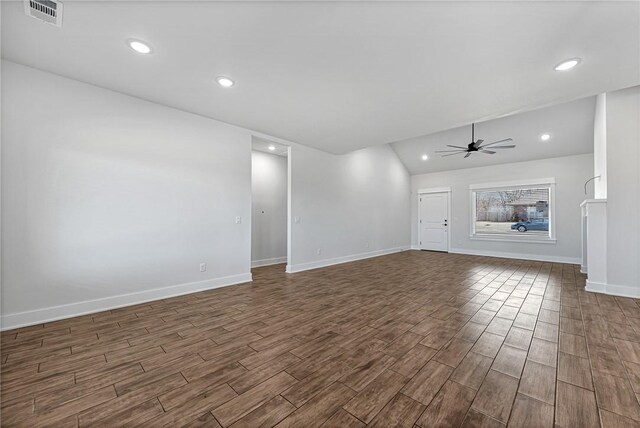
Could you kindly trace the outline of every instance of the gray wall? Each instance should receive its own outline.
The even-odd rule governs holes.
[[[143,299],[248,280],[250,275],[251,136],[246,130],[12,63],[2,62],[2,272],[3,316],[48,308],[37,317],[51,317],[131,303]],[[202,262],[207,264],[207,272],[199,272]],[[63,305],[83,303],[71,309]],[[239,225],[235,220],[238,215],[243,220]]]
[[[292,223],[292,251],[291,270],[299,270],[360,257],[397,251],[408,248],[410,240],[410,175],[391,147],[387,145],[373,147],[341,155],[334,155],[297,145],[291,148],[292,176],[292,216],[299,218],[299,223]]]
[[[640,226],[638,220],[640,209],[640,86],[606,94],[606,117],[607,147],[606,154],[607,176],[607,285],[640,288]]]

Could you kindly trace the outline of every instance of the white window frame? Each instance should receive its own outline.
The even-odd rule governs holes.
[[[476,184],[469,186],[470,218],[470,239],[474,240],[493,241],[512,242],[531,243],[556,244],[556,209],[555,188],[556,186],[555,177],[538,179]],[[535,188],[549,188],[549,236],[532,235],[528,236],[520,236],[485,234],[479,234],[475,232],[476,218],[476,193],[480,191],[488,191],[532,189]]]

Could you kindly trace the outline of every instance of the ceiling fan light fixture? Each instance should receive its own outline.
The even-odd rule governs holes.
[[[513,141],[513,138],[507,138],[487,143],[482,139],[475,140],[475,125],[472,123],[472,137],[471,142],[466,147],[449,144],[446,146],[455,150],[439,150],[435,153],[446,153],[441,155],[443,157],[451,156],[465,153],[464,158],[468,158],[471,154],[475,152],[487,154],[496,154],[495,149],[512,149],[516,147],[514,144],[502,145],[496,145]]]
[[[575,57],[577,58],[572,58],[564,61],[560,63],[554,67],[554,70],[559,71],[566,71],[571,69],[578,65],[581,61],[581,58]]]

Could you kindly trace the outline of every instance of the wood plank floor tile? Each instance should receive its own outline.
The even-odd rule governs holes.
[[[357,366],[342,377],[340,381],[355,391],[361,391],[379,375],[395,363],[396,359],[380,352],[379,354]]]
[[[296,407],[290,403],[281,396],[278,395],[273,398],[235,422],[232,426],[234,428],[272,427],[281,421],[295,411]]]
[[[483,381],[491,366],[493,359],[473,352],[469,352],[455,370],[452,375],[451,379],[463,385],[476,390],[479,388]]]
[[[397,359],[402,357],[422,340],[425,337],[412,332],[406,332],[397,338],[381,351],[386,354],[391,356]]]
[[[436,355],[433,360],[447,365],[454,368],[458,366],[465,356],[474,345],[473,342],[471,342],[461,339],[454,338],[445,345]]]
[[[369,423],[378,413],[397,393],[408,381],[406,377],[390,370],[386,370],[379,375],[344,406],[344,409],[365,423]]]
[[[591,368],[588,359],[583,358],[560,352],[559,355],[557,375],[558,380],[578,386],[586,389],[593,390],[593,386],[591,372]]]
[[[451,367],[441,363],[432,360],[425,365],[411,380],[402,390],[401,392],[411,398],[427,406],[438,392],[447,379],[453,371]]]
[[[592,368],[601,372],[615,376],[621,377],[625,377],[626,371],[622,361],[619,356],[618,352],[613,348],[609,348],[593,345],[588,346],[589,351],[590,363]]]
[[[309,427],[315,427],[320,426],[345,404],[351,400],[356,393],[351,389],[345,385],[339,382],[335,382],[295,411],[276,426],[279,428],[298,427],[302,426]]]
[[[502,336],[507,336],[511,327],[513,323],[511,320],[499,317],[499,311],[496,316],[487,327],[486,330],[489,333],[496,334]]]
[[[553,367],[557,367],[557,344],[549,341],[533,338],[529,350],[528,359],[533,361]]]
[[[183,425],[184,428],[221,428],[221,426],[214,417],[211,412],[207,412],[195,418]]]
[[[506,337],[486,332],[481,335],[481,336],[474,345],[471,349],[474,352],[491,358],[495,358],[505,338]]]
[[[520,378],[527,356],[527,352],[521,349],[515,348],[507,345],[503,345],[497,355],[491,368],[497,371],[511,376],[516,378]]]
[[[614,413],[601,409],[600,410],[600,416],[601,424],[603,428],[640,428],[640,422],[636,421]]]
[[[506,423],[509,417],[516,392],[518,388],[518,380],[510,376],[491,370],[490,370],[479,390],[472,404],[472,408],[501,422]]]
[[[439,427],[444,426],[457,427],[461,425],[475,396],[476,391],[461,385],[455,382],[447,381],[440,391],[417,421],[417,425],[424,427]]]
[[[582,336],[565,333],[561,332],[559,336],[559,351],[569,354],[584,358],[589,358],[587,348],[586,339]]]
[[[531,427],[550,428],[554,426],[554,405],[542,402],[528,396],[522,394],[518,394],[514,403],[509,423],[509,426],[518,427]]]
[[[418,251],[405,252],[288,275],[283,264],[254,269],[252,283],[205,291],[0,333],[1,414],[4,426],[162,426],[272,426],[276,424],[296,426],[406,426],[546,426],[635,426],[640,415],[640,300],[585,292],[585,278],[574,265]]]
[[[227,382],[246,372],[246,370],[238,363],[232,363],[221,368],[217,371],[213,372],[177,388],[163,394],[158,397],[165,411],[168,411],[183,404],[188,403],[191,399],[204,393],[219,385]]]
[[[559,427],[567,428],[574,427],[582,427],[587,428],[600,426],[598,412],[594,392],[559,381],[557,385],[556,411],[555,422]]]
[[[155,418],[145,421],[145,426],[180,426],[191,422],[205,412],[209,411],[233,399],[237,395],[226,383],[212,388],[169,410]]]
[[[213,410],[213,414],[221,425],[225,427],[240,419],[270,400],[274,397],[290,387],[298,381],[284,371],[229,401]]]
[[[593,372],[593,378],[598,406],[603,409],[628,417],[640,422],[640,406],[629,382],[626,378],[609,375],[595,370]]]
[[[427,407],[399,392],[367,426],[371,428],[384,428],[388,427],[407,428],[411,428],[425,409]]]
[[[346,374],[351,372],[351,368],[347,364],[340,361],[336,361],[331,364],[327,365],[313,373],[282,393],[283,397],[289,401],[297,407],[299,407],[329,385],[336,381]]]
[[[467,428],[503,428],[507,426],[507,425],[499,421],[488,416],[473,409],[470,409],[466,416],[465,420],[463,422],[462,427]]]
[[[429,361],[437,354],[438,350],[421,345],[417,345],[409,351],[403,356],[398,359],[391,367],[391,369],[399,373],[408,377],[412,377]]]
[[[343,409],[340,409],[329,418],[322,426],[324,428],[361,428],[366,427],[364,423]]]

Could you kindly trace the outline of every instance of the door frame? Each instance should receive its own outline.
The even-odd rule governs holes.
[[[446,252],[450,252],[451,246],[451,227],[452,223],[451,214],[451,187],[438,187],[436,188],[426,188],[418,189],[417,194],[418,216],[417,220],[418,242],[418,249],[422,251],[421,238],[421,205],[420,200],[422,195],[429,194],[434,194],[441,193],[446,194],[447,198],[447,219],[448,223],[447,232],[447,247]]]

